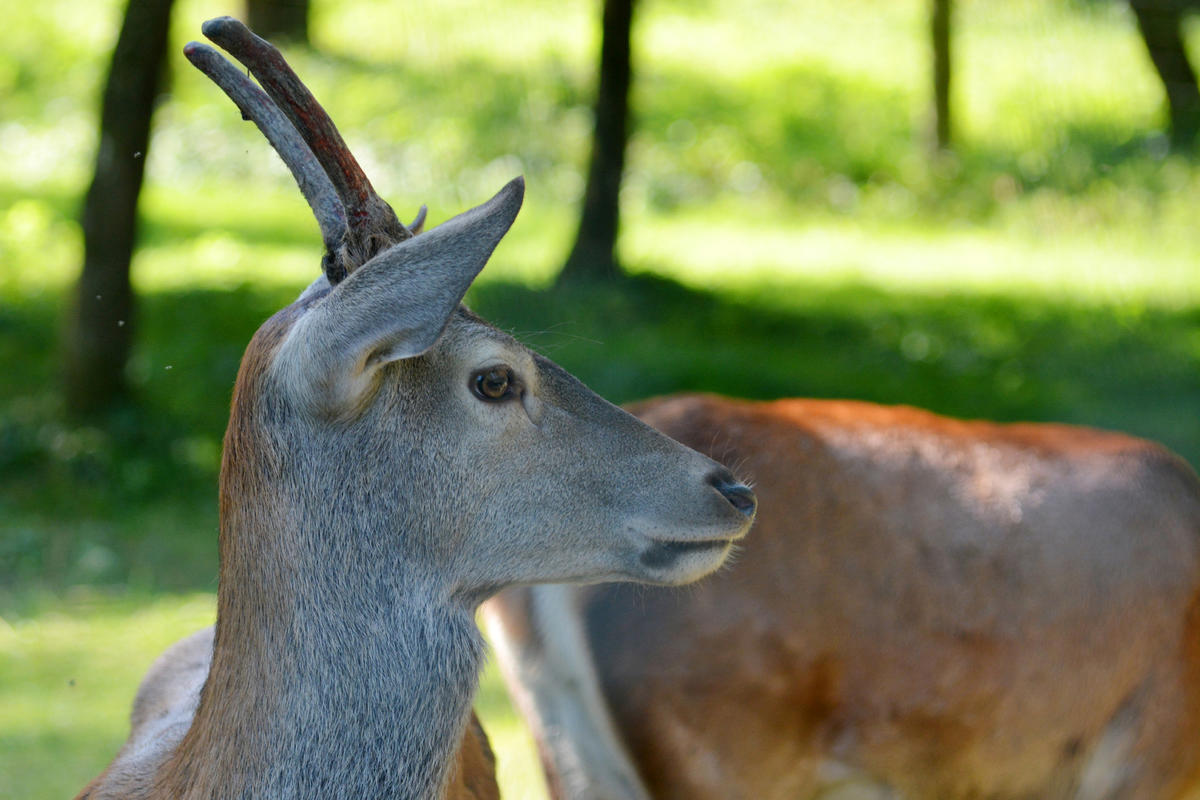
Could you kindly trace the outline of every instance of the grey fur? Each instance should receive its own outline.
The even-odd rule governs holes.
[[[432,347],[473,281],[515,219],[523,200],[524,180],[518,176],[488,202],[450,220],[427,233],[393,245],[359,268],[295,324],[277,359],[296,391],[308,395],[307,401],[320,409],[338,406],[357,380],[370,380],[379,368],[393,361],[420,355]]]

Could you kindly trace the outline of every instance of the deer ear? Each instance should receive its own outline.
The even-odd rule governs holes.
[[[350,274],[294,324],[275,359],[291,383],[299,382],[306,393],[325,395],[323,406],[355,391],[382,364],[423,354],[435,345],[466,292],[514,221],[523,200],[524,181],[518,176],[490,200],[430,230],[384,250]]]

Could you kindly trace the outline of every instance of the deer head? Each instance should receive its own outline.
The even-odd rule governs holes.
[[[261,129],[289,166],[317,217],[325,244],[324,274],[293,304],[264,325],[250,346],[239,378],[224,463],[223,505],[227,515],[259,514],[250,496],[257,492],[285,517],[365,555],[372,570],[416,566],[425,578],[474,603],[508,583],[621,579],[681,584],[719,567],[734,541],[747,532],[755,507],[753,495],[722,466],[670,440],[593,394],[570,374],[467,311],[460,301],[519,211],[525,184],[517,177],[488,202],[421,234],[424,206],[413,226],[405,226],[373,189],[330,120],[275,48],[229,17],[206,22],[203,32],[249,67],[266,93],[208,46],[191,42],[184,52],[215,81]]]

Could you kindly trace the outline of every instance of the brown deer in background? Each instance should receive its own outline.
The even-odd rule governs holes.
[[[633,413],[668,435],[734,465],[752,480],[761,503],[755,534],[728,568],[683,593],[617,585],[532,587],[506,591],[485,605],[485,617],[509,686],[534,730],[555,798],[826,800],[1018,800],[1179,800],[1200,797],[1200,481],[1183,461],[1156,444],[1118,434],[1058,425],[1008,425],[952,420],[918,410],[850,402],[791,400],[762,403],[683,395],[635,405]]]
[[[493,796],[495,786],[483,733],[468,721],[484,650],[473,616],[480,602],[505,586],[540,581],[636,580],[671,585],[694,580],[718,568],[754,518],[755,496],[722,466],[662,435],[596,396],[569,374],[470,313],[459,301],[519,212],[524,182],[515,179],[490,201],[427,232],[402,224],[371,186],[324,112],[274,49],[231,18],[206,22],[203,33],[247,65],[266,93],[211,48],[192,42],[184,51],[260,128],[288,164],[318,218],[325,244],[324,276],[259,329],[246,351],[235,387],[220,479],[220,578],[216,627],[174,645],[150,670],[135,701],[130,737],[109,768],[79,795],[85,798],[409,798]]]

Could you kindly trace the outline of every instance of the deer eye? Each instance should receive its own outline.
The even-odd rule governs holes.
[[[510,367],[501,365],[478,371],[473,374],[471,382],[473,391],[480,399],[491,402],[506,400],[514,395],[515,377]]]

